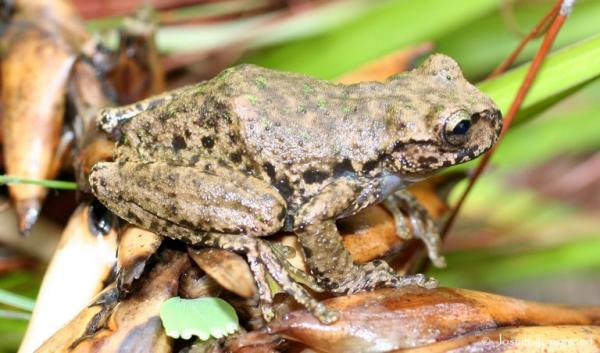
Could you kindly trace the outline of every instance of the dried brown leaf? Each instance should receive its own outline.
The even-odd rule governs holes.
[[[120,43],[114,68],[109,74],[109,78],[113,84],[118,94],[120,104],[128,104],[162,92],[166,89],[166,78],[162,62],[155,41],[156,26],[153,22],[151,10],[147,7],[141,9],[136,15],[125,20],[124,27],[119,31]]]
[[[203,249],[195,249],[189,248],[188,252],[190,256],[199,267],[217,282],[226,289],[244,298],[251,298],[255,296],[257,290],[252,273],[245,259],[235,253],[226,250],[209,248]]]
[[[440,288],[432,290],[414,287],[407,287],[402,289],[387,289],[336,298],[324,301],[328,306],[340,311],[341,317],[339,321],[331,325],[322,324],[305,310],[293,312],[269,324],[267,328],[271,332],[300,342],[323,352],[385,352],[396,349],[415,347],[446,340],[472,332],[495,329],[506,326],[573,325],[590,325],[595,320],[582,311],[555,306],[541,304],[485,293],[459,289]]]
[[[384,81],[389,77],[403,71],[409,70],[417,58],[433,50],[433,43],[424,43],[419,45],[400,50],[389,54],[372,62],[366,64],[351,72],[346,74],[336,81],[347,84],[371,81]]]
[[[146,265],[148,258],[154,254],[162,243],[163,238],[155,233],[133,226],[129,226],[124,230],[120,236],[118,248],[118,256],[117,260],[118,268],[117,282],[119,290],[125,291],[129,290],[133,281],[139,278],[142,274]]]
[[[54,34],[34,25],[26,23],[11,25],[5,37],[6,55],[2,63],[2,87],[4,156],[7,174],[28,178],[51,179],[56,175],[56,169],[53,165],[61,131],[64,112],[65,89],[68,76],[75,59],[75,54],[65,42]],[[9,190],[20,218],[20,229],[25,232],[29,230],[37,218],[42,201],[47,191],[42,187],[34,185],[10,185]]]
[[[146,352],[167,353],[172,351],[172,343],[165,333],[159,317],[160,305],[167,299],[177,294],[179,277],[190,265],[189,258],[184,252],[166,251],[161,255],[161,260],[143,279],[136,291],[116,305],[110,305],[101,311],[98,305],[93,305],[83,310],[79,315],[47,341],[36,352],[40,353],[51,352],[124,352]],[[82,336],[82,328],[87,328]],[[90,312],[95,313],[93,318]]]
[[[21,352],[31,352],[45,340],[77,314],[102,288],[104,282],[109,276],[116,261],[115,255],[116,249],[116,232],[112,231],[103,236],[92,233],[89,228],[90,220],[89,206],[80,206],[71,217],[46,272],[31,320],[21,347]]]
[[[436,343],[413,349],[402,349],[393,353],[443,353],[447,352],[464,353],[559,353],[567,352],[592,353],[600,352],[600,327],[596,326],[547,326],[543,327],[520,327],[502,328],[490,331],[473,333],[445,341]]]

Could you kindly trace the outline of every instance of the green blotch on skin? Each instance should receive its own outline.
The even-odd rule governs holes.
[[[298,108],[298,112],[301,113],[306,113],[307,111],[306,107],[304,106],[299,106]]]
[[[161,304],[160,312],[160,316],[167,335],[174,338],[178,338],[189,339],[193,336],[197,336],[201,340],[208,340],[211,336],[218,339],[226,336],[235,332],[239,329],[239,321],[236,312],[232,306],[220,298],[208,297],[204,297],[193,299],[185,299],[178,297],[174,297],[167,300]]]
[[[342,109],[343,113],[347,114],[351,113],[352,109],[352,108],[348,106],[344,106]]]
[[[255,79],[255,84],[261,89],[266,89],[267,87],[267,80],[265,77],[261,76],[260,76]]]
[[[254,106],[256,106],[258,101],[258,98],[252,95],[246,95],[246,97],[250,103]]]
[[[206,93],[207,89],[207,85],[205,84],[201,84],[197,85],[195,90],[194,91],[195,95],[202,94]]]
[[[327,101],[324,99],[320,99],[317,103],[318,107],[322,109],[327,107]]]

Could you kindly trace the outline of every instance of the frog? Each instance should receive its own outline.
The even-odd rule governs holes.
[[[343,84],[304,75],[243,64],[225,70],[211,80],[187,86],[126,106],[102,110],[98,116],[98,125],[117,140],[113,161],[96,163],[89,176],[91,191],[100,202],[122,219],[159,234],[186,242],[192,246],[216,247],[245,254],[257,284],[259,300],[266,320],[273,317],[268,276],[323,322],[330,323],[338,319],[339,314],[313,298],[306,288],[338,294],[350,294],[382,287],[398,287],[413,285],[432,287],[436,281],[421,274],[399,276],[385,261],[378,259],[362,264],[355,263],[344,246],[335,222],[404,192],[407,187],[445,168],[474,159],[489,150],[496,142],[502,128],[502,115],[493,100],[466,80],[457,62],[445,54],[433,54],[415,69],[394,75],[384,81]],[[298,237],[310,273],[288,266],[282,252],[265,238],[281,231],[292,232]]]

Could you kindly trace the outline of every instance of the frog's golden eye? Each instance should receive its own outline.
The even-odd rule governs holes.
[[[472,123],[470,114],[463,110],[456,112],[446,119],[445,124],[444,122],[443,137],[448,144],[456,146],[462,145],[468,141],[469,133]]]

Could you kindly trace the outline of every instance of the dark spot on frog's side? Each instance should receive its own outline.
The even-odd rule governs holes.
[[[194,227],[192,223],[185,219],[181,219],[183,220],[178,220],[178,224],[183,227],[186,228],[190,229],[194,229]]]
[[[208,149],[212,149],[214,146],[214,139],[209,136],[205,136],[201,138],[202,146]]]
[[[190,138],[192,136],[192,132],[188,129],[186,129],[184,133],[186,138]]]
[[[172,140],[171,142],[172,146],[175,151],[178,151],[187,147],[187,144],[184,137],[179,135],[175,135]]]
[[[346,158],[343,161],[338,163],[334,165],[333,170],[333,175],[337,177],[346,174],[352,173],[355,171],[350,160]]]
[[[238,136],[237,135],[233,133],[229,133],[228,136],[230,140],[231,143],[237,143],[238,139]]]
[[[271,180],[272,181],[274,181],[276,177],[276,173],[274,167],[271,163],[267,162],[262,165],[263,169],[267,174]]]
[[[141,219],[135,214],[131,211],[128,211],[127,215],[126,216],[127,219],[133,221],[134,224],[141,225],[142,223]]]
[[[242,156],[240,152],[239,151],[237,152],[231,153],[229,156],[231,161],[236,164],[241,162],[242,158]]]
[[[278,181],[273,185],[280,193],[284,199],[288,199],[291,195],[293,191],[290,185],[289,180],[286,176]]]
[[[169,207],[170,214],[173,216],[176,216],[178,213],[178,209],[177,205],[173,204],[172,203]]]
[[[327,172],[314,169],[310,169],[306,171],[305,171],[302,176],[304,180],[307,184],[319,183],[328,178],[331,175]]]
[[[368,173],[374,169],[377,166],[378,160],[370,160],[363,164],[361,171],[364,173]]]
[[[418,158],[418,163],[422,165],[432,165],[438,163],[438,159],[436,157],[432,156],[424,157],[423,156]]]

